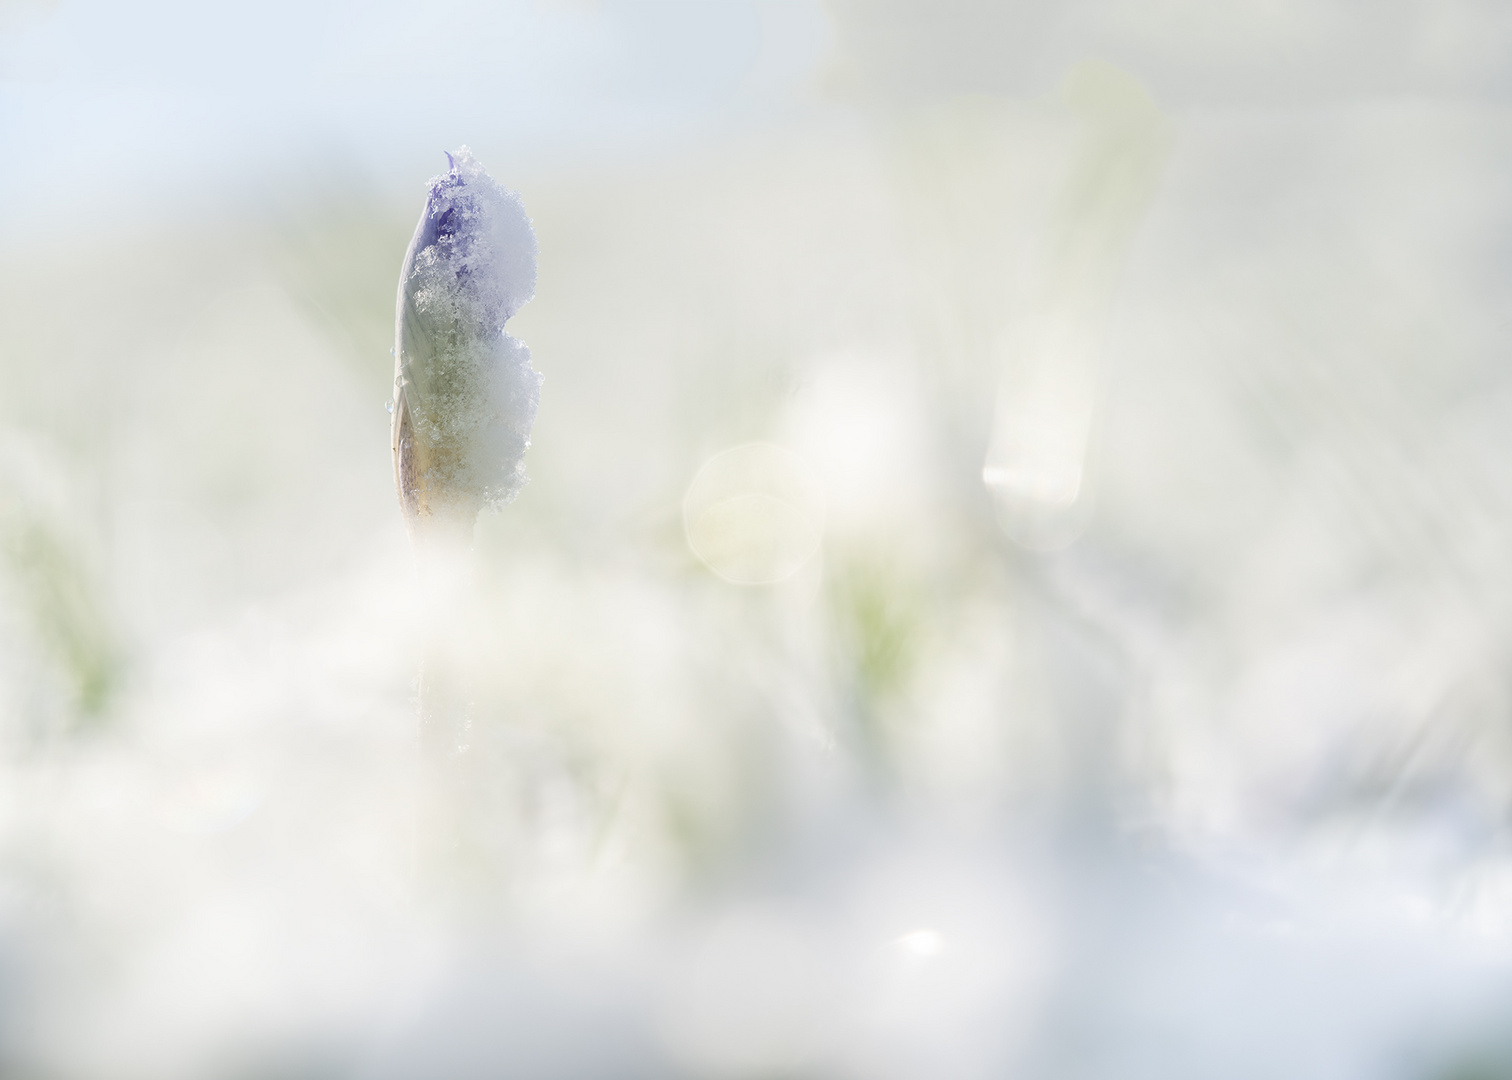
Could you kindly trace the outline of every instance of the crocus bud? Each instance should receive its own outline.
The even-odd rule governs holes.
[[[531,366],[528,347],[504,331],[505,322],[535,295],[537,245],[520,197],[493,180],[465,146],[449,156],[450,170],[431,180],[424,210],[403,262],[397,300],[395,392],[392,435],[396,485],[410,535],[442,528],[470,532],[478,510],[511,501],[526,481],[523,461],[538,404],[541,377]]]

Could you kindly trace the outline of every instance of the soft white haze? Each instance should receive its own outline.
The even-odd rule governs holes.
[[[1056,4],[940,2],[182,5],[6,0],[0,10],[0,1076],[57,1080],[632,1078],[1463,1080],[1512,1076],[1512,568],[1512,368],[1505,362],[1512,207],[1511,10],[1500,4],[1138,0]],[[393,487],[390,434],[396,285],[427,182],[463,142],[528,209],[540,250],[535,298],[507,322],[544,378],[519,497],[481,518],[468,556],[419,574]],[[418,727],[440,684],[449,727],[425,760]]]

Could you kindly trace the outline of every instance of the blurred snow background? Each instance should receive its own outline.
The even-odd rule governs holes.
[[[844,1077],[1265,1077],[1465,1080],[1512,1075],[1512,570],[1512,370],[1506,365],[1512,10],[1501,4],[1139,0],[1070,3],[274,2],[254,6],[4,0],[0,24],[0,1074],[25,1078]],[[473,729],[458,772],[464,844],[442,873],[415,865],[414,691],[424,609],[391,484],[387,400],[397,268],[429,177],[462,141],[525,200],[541,240],[539,297],[510,323],[546,376],[526,491],[478,527],[474,604],[455,619],[449,652],[473,695]]]

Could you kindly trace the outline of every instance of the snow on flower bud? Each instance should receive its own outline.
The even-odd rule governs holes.
[[[479,509],[511,501],[526,481],[523,461],[537,409],[541,376],[532,369],[528,347],[505,331],[504,325],[535,293],[537,244],[520,198],[491,178],[465,146],[449,156],[450,170],[431,180],[425,207],[403,262],[397,300],[393,429],[394,466],[401,505],[411,534],[433,522],[470,530]]]

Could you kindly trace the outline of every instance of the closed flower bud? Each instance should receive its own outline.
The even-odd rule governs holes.
[[[535,294],[537,242],[519,196],[493,180],[465,146],[449,156],[450,170],[431,180],[425,207],[403,262],[397,300],[393,429],[394,468],[400,501],[411,535],[439,524],[469,531],[480,508],[510,502],[526,481],[523,460],[538,406],[541,376],[532,369],[528,347],[505,331],[504,324]]]

